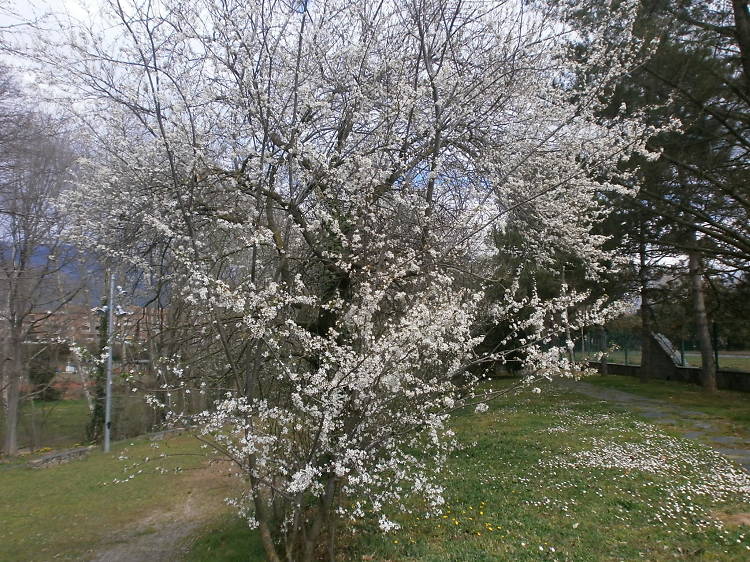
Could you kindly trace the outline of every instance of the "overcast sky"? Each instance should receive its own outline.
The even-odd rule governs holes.
[[[31,36],[29,23],[41,24],[44,29],[44,17],[54,13],[61,19],[72,19],[84,22],[96,19],[96,15],[100,10],[101,0],[0,0],[0,31],[9,32],[12,37],[9,43],[21,44],[24,36]],[[22,82],[32,83],[33,79],[23,71],[22,67],[26,66],[29,62],[0,51],[0,61],[16,68],[16,73]],[[55,33],[56,26],[49,23],[49,33]],[[0,35],[0,47],[4,38]]]
[[[94,12],[98,4],[98,0],[0,0],[0,7],[5,9],[0,11],[0,26],[16,25],[24,20],[29,21],[46,13],[53,12],[68,14],[75,18],[85,18],[88,10],[86,6],[93,7]],[[15,14],[21,18],[15,17],[11,14]]]

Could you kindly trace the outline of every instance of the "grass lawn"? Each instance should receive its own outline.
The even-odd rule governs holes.
[[[746,352],[742,352],[744,357],[728,352],[720,352],[719,357],[719,368],[724,369],[737,370],[750,372],[750,353]],[[698,366],[702,365],[702,360],[700,355],[687,354],[686,359],[692,366]]]
[[[548,390],[539,395],[526,394],[497,401],[487,413],[459,415],[454,424],[462,448],[453,454],[443,480],[447,504],[442,514],[431,519],[392,514],[402,529],[384,536],[378,531],[376,518],[342,525],[340,560],[472,561],[495,560],[750,560],[750,476],[729,461],[698,444],[674,436],[606,404],[577,395]],[[187,505],[201,512],[200,525],[187,558],[194,561],[263,560],[258,537],[221,502],[235,490],[221,474],[204,468],[206,460],[193,437],[181,436],[162,442],[158,450],[145,439],[115,443],[113,454],[92,453],[87,459],[41,470],[0,464],[0,560],[86,559],[114,544],[134,549],[139,537],[150,536],[158,543],[166,526],[179,526]],[[688,399],[693,388],[675,387],[671,395],[678,394],[686,407],[705,408],[739,420],[748,414],[740,400],[746,396],[720,397],[723,408],[698,397]],[[170,455],[158,463],[167,473],[158,474],[153,463],[134,465],[146,456],[153,457],[165,453]],[[624,377],[589,378],[596,384],[638,382]],[[140,470],[144,471],[125,483],[112,483]]]
[[[750,436],[750,394],[741,392],[720,390],[714,396],[706,394],[700,386],[671,381],[651,380],[642,383],[635,377],[612,375],[587,377],[585,381],[599,386],[616,389],[651,398],[659,399],[688,409],[702,412],[718,420],[722,420],[734,426],[738,430]]]
[[[227,491],[220,478],[196,479],[197,469],[205,460],[194,437],[180,436],[161,442],[158,451],[145,439],[114,443],[111,455],[95,451],[87,458],[48,468],[36,469],[0,466],[0,560],[36,561],[56,559],[78,560],[87,558],[95,545],[126,540],[128,528],[154,518],[155,514],[164,514],[173,519],[179,513],[192,494],[201,494],[201,505],[222,503]],[[163,453],[171,455],[158,463],[168,472],[164,475],[157,472],[153,463],[147,463],[140,467],[130,468],[135,460],[158,456]],[[116,484],[112,480],[125,478],[138,470],[143,471],[130,481]],[[148,533],[153,530],[143,526],[138,532]],[[182,471],[169,470],[179,466]]]
[[[187,557],[187,562],[206,562],[210,561],[233,562],[261,562],[266,560],[263,548],[258,533],[249,531],[246,521],[235,515],[229,515],[219,519],[213,524],[202,531],[193,544]]]
[[[89,410],[85,399],[78,400],[64,400],[48,402],[36,401],[32,404],[24,400],[19,421],[18,438],[20,448],[37,450],[41,448],[59,449],[72,447],[85,441],[86,426],[89,418]],[[0,436],[4,435],[4,426],[0,419]]]
[[[732,522],[750,519],[750,475],[709,449],[666,433],[623,412],[577,395],[547,391],[537,396],[528,394],[499,401],[485,415],[465,414],[454,423],[463,448],[454,454],[444,478],[447,504],[442,515],[430,519],[393,515],[402,528],[385,536],[378,532],[376,519],[343,526],[340,560],[478,561],[501,560],[709,560],[750,560],[750,528]],[[230,519],[219,528],[210,528],[194,545],[191,560],[261,560],[259,545],[238,519]]]

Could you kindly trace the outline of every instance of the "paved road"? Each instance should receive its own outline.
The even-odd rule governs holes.
[[[618,390],[600,387],[583,381],[561,381],[566,389],[622,406],[644,417],[657,424],[688,426],[683,435],[688,438],[699,441],[713,448],[742,465],[746,470],[750,471],[750,440],[730,435],[722,435],[724,428],[714,422],[710,416],[705,413],[677,406],[661,400],[644,397]]]

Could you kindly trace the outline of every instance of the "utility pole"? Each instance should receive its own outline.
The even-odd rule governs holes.
[[[107,305],[107,345],[108,349],[106,363],[105,407],[104,434],[104,452],[110,452],[110,447],[111,414],[112,400],[112,378],[113,348],[114,296],[115,291],[114,289],[115,277],[114,273],[110,268],[109,273],[109,293]]]

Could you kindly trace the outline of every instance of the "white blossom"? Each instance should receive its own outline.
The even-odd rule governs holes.
[[[352,2],[348,0],[272,4],[259,0],[167,0],[124,8],[112,1],[100,30],[77,26],[65,46],[55,45],[53,35],[38,38],[48,49],[36,54],[37,67],[76,112],[83,98],[94,105],[79,114],[102,143],[98,155],[81,161],[77,186],[63,202],[78,222],[70,228],[70,239],[158,280],[185,313],[187,355],[161,358],[156,370],[164,386],[148,403],[167,412],[170,423],[194,426],[201,437],[234,461],[248,481],[247,496],[237,508],[262,529],[274,520],[263,507],[282,515],[274,537],[301,541],[308,511],[358,519],[371,510],[385,532],[399,528],[382,511],[403,509],[405,496],[418,495],[429,512],[445,502],[436,476],[455,444],[447,424],[452,409],[472,403],[482,413],[490,400],[470,366],[506,361],[521,346],[530,379],[574,372],[566,347],[554,344],[563,329],[605,319],[611,307],[605,299],[590,304],[588,317],[567,312],[590,296],[566,290],[551,299],[522,292],[517,276],[494,302],[485,301],[481,266],[493,259],[492,229],[518,228],[528,264],[549,265],[560,248],[582,260],[594,276],[608,257],[593,228],[604,216],[599,193],[624,190],[612,181],[621,160],[644,149],[650,130],[636,119],[600,118],[601,91],[639,62],[631,31],[634,2],[615,2],[608,20],[577,31],[565,16],[515,2]],[[487,357],[477,357],[479,319],[509,325],[509,335]],[[178,407],[191,385],[214,404],[196,414]],[[574,58],[568,39],[585,33],[592,41],[589,63]],[[571,76],[586,76],[586,84],[576,85]]]

